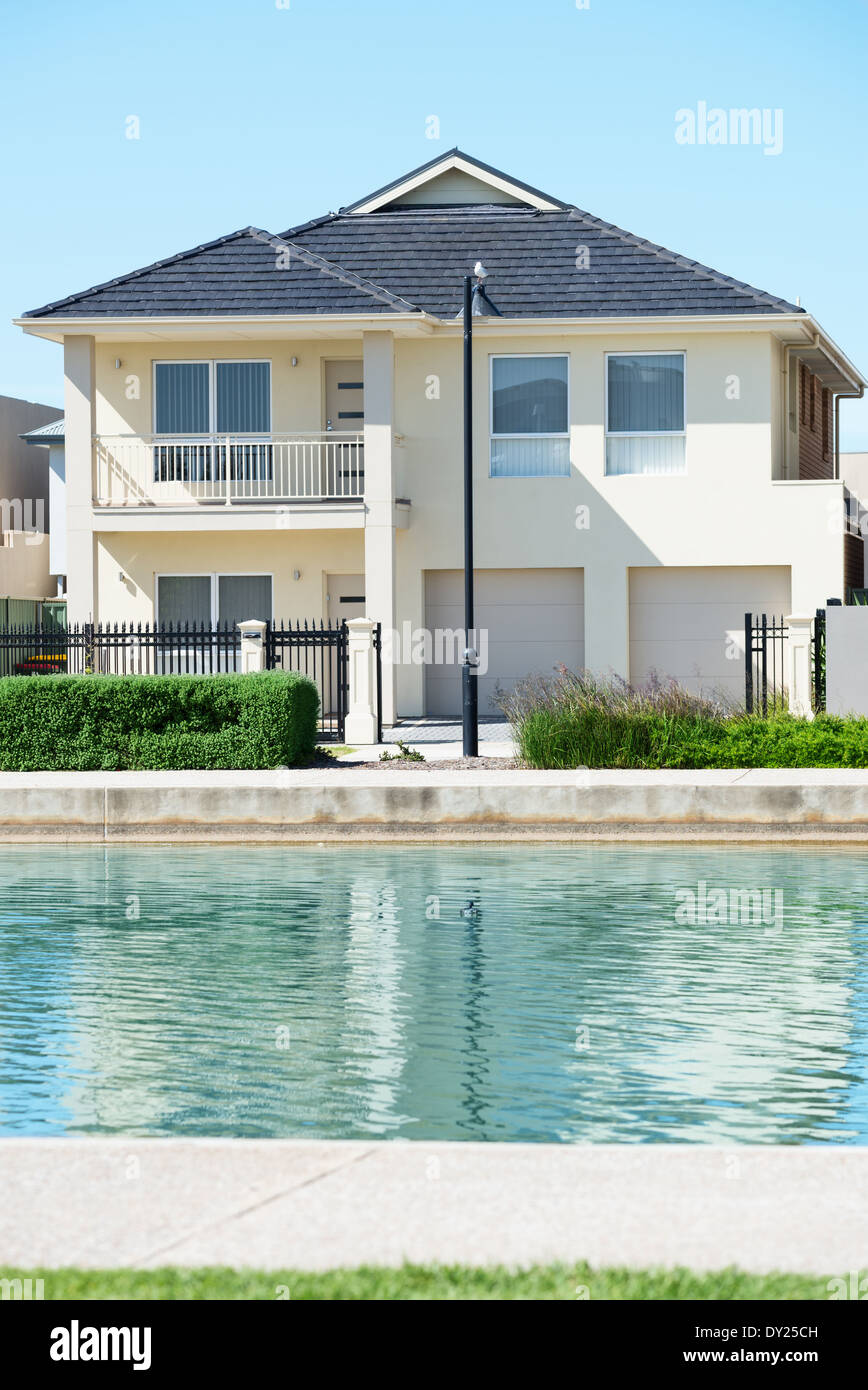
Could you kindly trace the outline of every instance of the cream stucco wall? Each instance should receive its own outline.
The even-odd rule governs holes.
[[[274,574],[273,602],[275,619],[289,621],[326,617],[326,582],[329,574],[355,574],[364,570],[363,532],[304,532],[253,533],[101,534],[96,550],[99,580],[98,611],[104,621],[153,622],[157,574]],[[298,582],[292,578],[296,568],[301,573]]]
[[[324,399],[324,365],[327,360],[362,359],[362,345],[359,340],[298,341],[290,340],[249,342],[242,339],[225,341],[156,343],[98,343],[95,353],[96,401],[96,434],[149,434],[153,432],[153,364],[161,360],[269,360],[272,365],[272,430],[276,433],[315,433],[325,428]],[[117,359],[121,360],[121,368],[114,366]],[[294,355],[298,366],[291,366]]]
[[[476,564],[481,569],[567,568],[584,572],[585,660],[593,669],[629,672],[630,633],[629,570],[650,567],[785,567],[790,571],[792,609],[807,612],[842,590],[841,483],[777,481],[783,471],[784,398],[781,348],[771,331],[698,331],[679,325],[658,333],[609,329],[516,333],[493,322],[475,324],[474,373]],[[324,618],[324,575],[363,572],[383,620],[424,626],[424,574],[463,565],[461,335],[434,329],[426,336],[391,338],[373,323],[369,335],[346,338],[98,343],[93,352],[94,427],[98,434],[152,432],[152,372],[155,359],[266,358],[272,361],[272,422],[275,433],[319,431],[324,425],[324,363],[330,359],[365,359],[371,414],[366,422],[367,514],[354,529],[338,530],[324,513],[322,529],[275,529],[269,520],[255,531],[224,518],[222,532],[198,530],[195,516],[162,532],[152,509],[140,532],[114,532],[111,514],[90,510],[96,576],[93,610],[103,621],[150,620],[156,572],[274,572],[276,617]],[[570,360],[571,474],[565,478],[489,478],[489,357],[496,353],[567,353]],[[605,353],[678,350],[686,353],[686,472],[681,476],[605,476]],[[71,478],[70,585],[88,586],[91,561],[83,508],[88,472],[88,350],[83,343],[69,353],[67,468]],[[407,714],[423,710],[424,672],[412,664],[397,671],[398,709]],[[407,529],[397,529],[389,514],[389,495],[411,501]],[[587,526],[577,526],[577,508],[587,508]],[[394,544],[394,579],[386,550]],[[317,528],[313,512],[304,525]]]
[[[595,669],[629,671],[628,570],[642,566],[784,566],[792,568],[792,605],[807,612],[842,589],[841,484],[773,481],[781,412],[779,346],[768,334],[615,334],[500,337],[487,328],[474,339],[476,562],[479,568],[583,567],[585,575],[586,662]],[[398,617],[422,623],[424,571],[462,564],[461,493],[461,359],[459,343],[430,340],[400,343],[396,366],[396,428],[405,441],[396,452],[399,489],[412,500],[411,526],[398,539]],[[570,418],[572,473],[568,478],[489,478],[489,356],[500,353],[567,353],[570,358]],[[605,476],[605,353],[656,350],[686,353],[686,473],[673,476]],[[399,705],[421,707],[421,672],[412,668],[399,676]],[[577,529],[577,507],[588,507],[588,528]],[[436,378],[439,399],[429,397],[431,378]]]

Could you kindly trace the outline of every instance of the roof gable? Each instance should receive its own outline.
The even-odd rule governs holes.
[[[493,204],[506,203],[541,209],[552,210],[566,206],[561,202],[470,156],[455,148],[416,169],[342,210],[346,213],[357,214],[371,213],[391,206],[411,205],[422,206],[446,206],[458,204]]]

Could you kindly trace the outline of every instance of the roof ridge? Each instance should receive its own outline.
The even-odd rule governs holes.
[[[311,219],[304,223],[294,226],[279,234],[282,238],[287,239],[304,232],[326,224],[331,221],[340,219],[341,211],[337,212],[331,212]]]
[[[420,307],[347,270],[338,263],[331,261],[292,242],[258,229],[248,228],[249,233],[256,239],[270,245],[275,249],[288,251],[312,267],[370,295],[391,306],[406,311],[421,313]]]
[[[760,299],[774,305],[785,305],[795,311],[800,307],[793,305],[787,300],[720,272],[711,267],[657,244],[574,206],[568,212],[570,219],[583,221],[645,251],[652,253],[660,259],[690,270],[717,284]]]
[[[126,283],[152,271],[174,264],[195,255],[249,234],[255,229],[248,226],[169,257],[162,258],[145,266],[110,279],[37,308],[23,313],[22,318],[38,316],[106,289]]]

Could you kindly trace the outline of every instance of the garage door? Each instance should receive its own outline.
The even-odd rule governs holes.
[[[477,570],[475,577],[476,621],[483,655],[482,634],[487,634],[487,670],[479,675],[479,711],[482,716],[500,713],[492,698],[498,686],[505,690],[526,675],[539,672],[549,674],[560,662],[575,670],[584,663],[583,571],[579,569]],[[435,659],[426,671],[426,712],[433,716],[457,717],[461,710],[461,649],[456,654],[446,641],[438,652],[437,635],[463,629],[463,571],[427,571],[426,576],[426,626],[434,642]]]
[[[660,677],[672,677],[693,691],[719,689],[741,700],[744,694],[744,616],[746,611],[782,615],[790,613],[790,571],[788,567],[663,567],[659,568],[633,568],[630,572],[630,670],[633,683],[646,679],[653,669]]]

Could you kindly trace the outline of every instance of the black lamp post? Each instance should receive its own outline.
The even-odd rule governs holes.
[[[464,534],[465,646],[462,668],[462,700],[463,756],[478,757],[478,652],[470,644],[475,625],[474,614],[473,541],[473,451],[472,428],[473,403],[472,388],[472,320],[474,316],[499,315],[500,311],[488,298],[484,288],[487,272],[481,262],[477,260],[473,275],[464,276],[463,330],[464,364]]]

